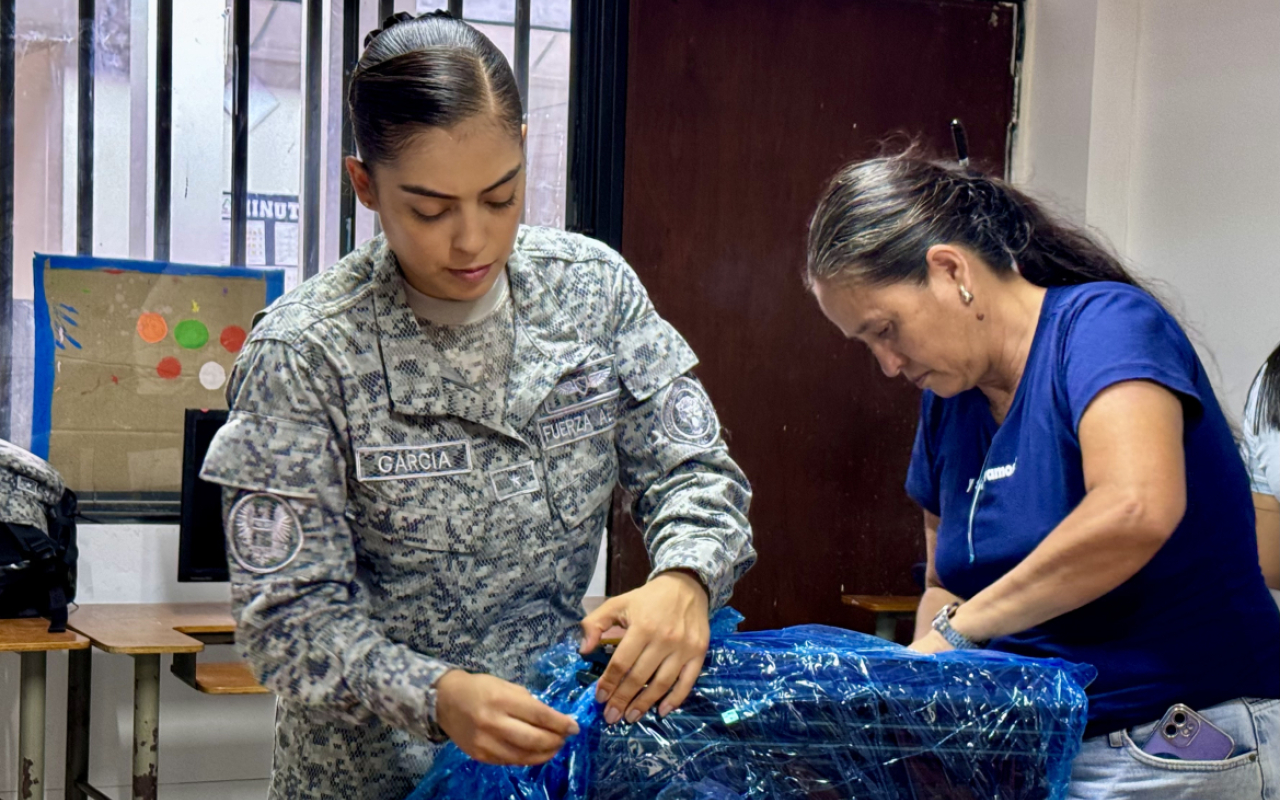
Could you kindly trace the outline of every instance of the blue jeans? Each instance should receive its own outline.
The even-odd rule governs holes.
[[[1237,745],[1230,758],[1219,761],[1170,760],[1149,755],[1140,748],[1156,727],[1156,721],[1134,728],[1085,740],[1073,764],[1068,800],[1280,800],[1280,700],[1237,699],[1206,709],[1196,709],[1207,719],[1232,737]]]

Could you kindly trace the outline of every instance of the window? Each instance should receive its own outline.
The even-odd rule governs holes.
[[[34,253],[76,253],[77,249],[108,258],[150,260],[167,248],[155,241],[157,211],[158,54],[172,49],[169,186],[167,261],[201,265],[228,265],[231,253],[234,0],[173,0],[172,27],[165,31],[158,12],[162,0],[98,0],[94,25],[93,114],[80,120],[78,2],[74,0],[0,0],[17,11],[12,65],[16,103],[4,112],[14,116],[13,250],[10,264],[0,253],[0,287],[12,285],[12,376],[0,376],[0,390],[11,399],[7,427],[0,434],[22,446],[30,447],[35,364]],[[308,241],[315,243],[320,269],[339,258],[341,167],[342,77],[343,4],[326,0],[249,0],[249,79],[245,266],[284,267],[286,290],[301,280]],[[528,185],[525,222],[553,226],[565,225],[571,0],[523,0],[530,24],[527,58]],[[463,16],[491,37],[515,67],[517,0],[467,0]],[[307,149],[304,120],[307,103],[307,11],[318,2],[321,22],[318,106],[321,120],[319,146]],[[316,230],[305,229],[307,159],[319,167]],[[360,0],[359,38],[378,25],[379,0]],[[354,222],[357,243],[376,233],[374,216],[358,205]],[[394,10],[420,13],[445,6],[444,0],[395,0]],[[93,170],[81,170],[81,140],[92,141]],[[92,500],[92,489],[68,473],[69,484]],[[162,500],[176,511],[176,495],[165,485]],[[78,197],[82,187],[90,192],[92,215]],[[137,485],[134,500],[157,486]],[[135,516],[144,505],[125,503]],[[0,47],[0,62],[10,56]]]

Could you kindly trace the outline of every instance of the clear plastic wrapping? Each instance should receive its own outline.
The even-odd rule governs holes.
[[[1095,676],[1092,667],[988,652],[953,652],[930,657],[867,635],[824,626],[803,626],[757,633],[734,632],[741,616],[724,610],[713,619],[712,644],[696,688],[680,709],[662,720],[652,712],[633,725],[605,726],[592,686],[583,686],[577,676],[587,667],[570,641],[551,648],[536,665],[544,683],[539,698],[578,720],[581,730],[550,763],[530,768],[488,766],[472,761],[450,744],[410,799],[479,798],[562,800],[653,798],[660,800],[736,800],[748,798],[806,798],[874,800],[1035,800],[1065,797],[1071,762],[1078,750],[1086,720],[1085,686]]]

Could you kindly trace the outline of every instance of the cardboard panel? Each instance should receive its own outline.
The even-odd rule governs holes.
[[[34,263],[36,291],[36,379],[32,450],[48,459],[76,492],[177,492],[181,490],[182,429],[185,408],[225,408],[225,383],[254,315],[283,293],[282,271],[198,266],[78,257],[37,255]]]

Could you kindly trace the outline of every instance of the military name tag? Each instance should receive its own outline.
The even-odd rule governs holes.
[[[490,475],[497,499],[501,501],[519,495],[537,492],[539,485],[538,480],[533,462],[525,462],[514,466],[492,471]]]
[[[383,447],[356,447],[357,477],[361,482],[447,476],[466,473],[472,470],[472,455],[470,443],[465,440],[428,445],[403,445]]]
[[[616,392],[598,400],[537,419],[537,430],[544,449],[548,450],[567,445],[580,440],[606,432],[614,428],[617,420],[616,411]]]

